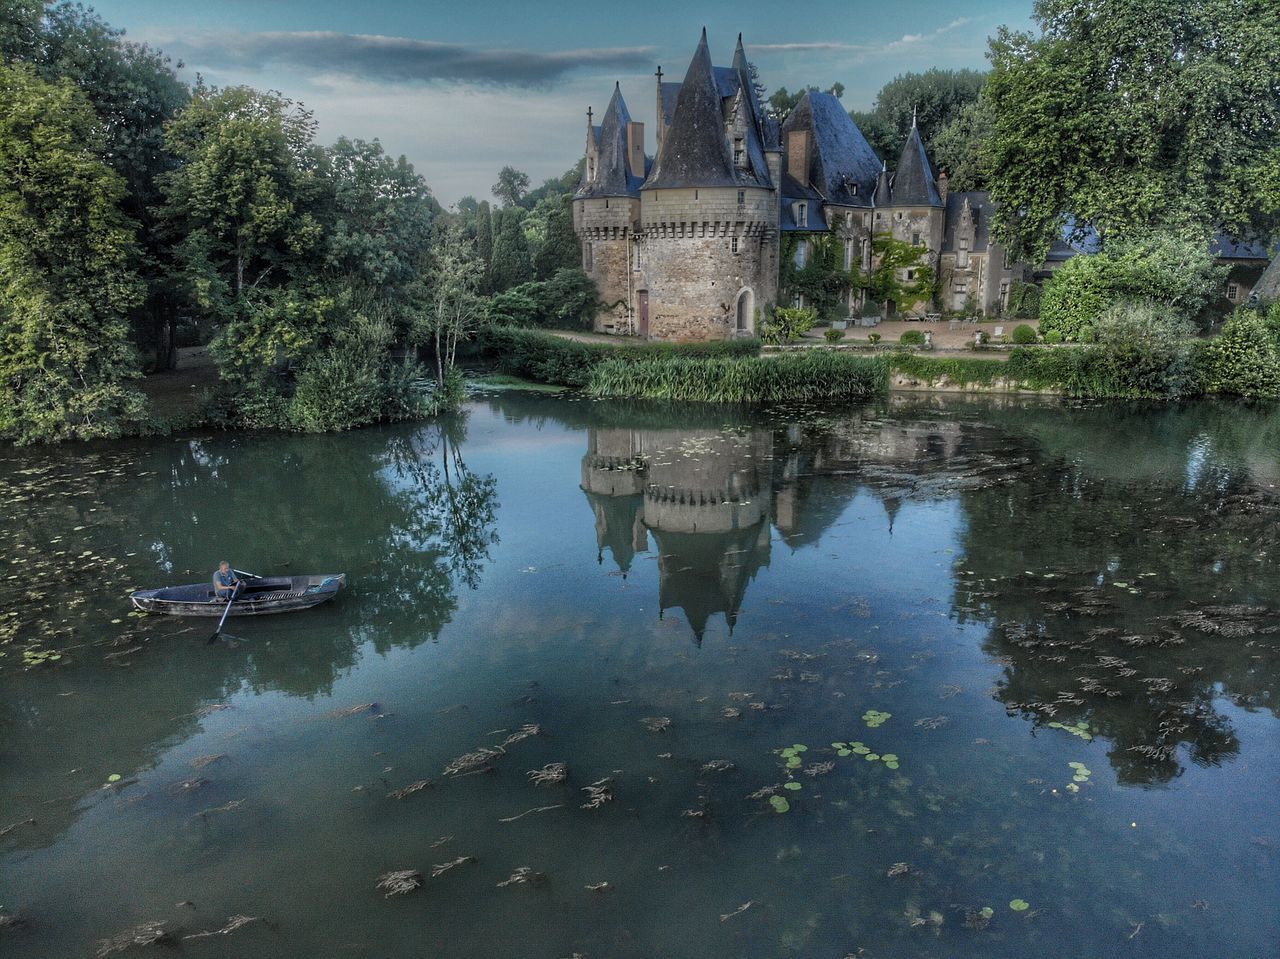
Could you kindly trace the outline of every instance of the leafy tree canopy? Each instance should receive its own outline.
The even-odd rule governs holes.
[[[1159,0],[1081,3],[1070,0],[1036,0],[1039,35],[1001,29],[991,42],[992,71],[986,88],[995,123],[986,158],[992,194],[998,205],[996,235],[1018,255],[1041,259],[1065,217],[1094,226],[1106,237],[1162,227],[1197,230],[1206,241],[1216,227],[1240,236],[1271,235],[1280,225],[1280,9],[1272,0],[1194,0],[1172,5]]]

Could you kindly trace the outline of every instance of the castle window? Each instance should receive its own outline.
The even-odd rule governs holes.
[[[869,212],[863,214],[863,224],[865,228],[870,228],[871,224],[871,215]]]
[[[846,238],[844,242],[844,269],[847,271],[851,270],[853,265],[853,240]]]
[[[1227,290],[1227,298],[1233,301],[1237,299],[1239,295],[1239,288],[1237,284],[1233,283],[1228,285]]]
[[[853,183],[850,187],[849,193],[854,196],[858,195],[858,183]]]
[[[1005,249],[1003,259],[1004,269],[1008,270],[1012,268],[1012,259],[1009,251]]]
[[[968,251],[970,248],[970,242],[968,238],[961,238],[959,241],[959,249],[963,251]]]
[[[592,244],[589,242],[583,243],[583,266],[584,270],[590,272],[593,268]]]
[[[745,204],[745,190],[737,190],[737,203],[741,206]]]
[[[739,238],[735,236],[731,240],[731,250],[734,255],[739,254]]]
[[[915,276],[915,271],[909,268],[906,272],[906,279],[909,281],[914,280]]]
[[[734,163],[736,167],[745,167],[745,152],[743,142],[743,138],[737,136],[734,140]]]
[[[898,220],[902,220],[903,216],[904,215],[900,212],[896,214],[896,219]]]
[[[845,212],[845,225],[847,229],[852,229],[853,221],[853,214],[850,212]]]
[[[913,232],[912,236],[911,245],[914,246],[921,246],[921,234],[917,232]]]
[[[808,246],[807,241],[802,240],[797,243],[795,253],[795,257],[794,261],[797,268],[803,269],[806,265],[807,259]]]
[[[807,212],[807,203],[802,202],[797,204],[797,225],[801,227],[807,227],[808,223]]]

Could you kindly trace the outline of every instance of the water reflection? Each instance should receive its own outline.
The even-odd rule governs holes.
[[[659,611],[680,610],[700,645],[710,619],[722,614],[731,634],[749,582],[770,562],[769,489],[772,437],[765,429],[702,430],[593,428],[587,431],[588,449],[582,461],[582,486],[595,513],[597,541],[602,554],[607,547],[620,572],[626,575],[637,552],[647,552],[651,533],[659,562]]]

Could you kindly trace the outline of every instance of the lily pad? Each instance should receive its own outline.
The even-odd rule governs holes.
[[[787,759],[786,767],[790,769],[799,768],[802,764],[800,757],[793,755]]]
[[[775,795],[770,797],[769,801],[776,813],[785,813],[789,811],[790,805],[785,797]]]
[[[991,919],[994,915],[994,909],[988,906],[984,907],[980,910],[980,915],[986,919]]]
[[[846,757],[851,755],[851,750],[842,748],[837,751],[837,755],[840,757]]]
[[[872,752],[868,752],[864,757],[867,761],[876,761],[880,759],[879,755]]]
[[[797,791],[802,789],[802,783],[791,781],[784,784],[784,788],[791,791]]]
[[[122,778],[121,774],[112,773],[106,778],[109,783],[119,782]]]
[[[900,767],[900,763],[896,761],[886,761],[885,763],[886,767],[892,770],[896,770]]]
[[[1020,898],[1016,898],[1010,901],[1009,905],[1012,910],[1020,912],[1025,911],[1030,907],[1029,902]]]

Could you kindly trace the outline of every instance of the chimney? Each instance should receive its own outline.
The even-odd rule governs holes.
[[[810,153],[809,131],[802,129],[797,129],[787,132],[786,151],[786,172],[799,183],[805,186],[809,185]]]
[[[937,188],[942,202],[945,207],[949,193],[949,177],[946,171],[944,170],[939,173],[937,180]]]
[[[628,160],[632,174],[642,178],[645,174],[644,123],[631,121],[627,126],[627,142]]]

